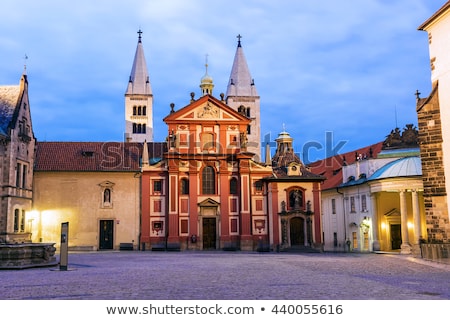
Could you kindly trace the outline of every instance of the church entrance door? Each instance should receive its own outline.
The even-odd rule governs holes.
[[[305,244],[305,221],[306,220],[301,217],[295,217],[290,220],[290,238],[291,246],[304,246]]]
[[[216,218],[203,218],[203,249],[205,250],[212,249],[216,249]]]
[[[102,250],[113,249],[113,243],[114,245],[113,238],[114,234],[113,233],[114,225],[114,221],[112,220],[100,220],[99,241],[99,249]]]
[[[391,243],[391,249],[393,250],[397,250],[401,248],[402,239],[401,236],[401,224],[392,224],[390,225]]]

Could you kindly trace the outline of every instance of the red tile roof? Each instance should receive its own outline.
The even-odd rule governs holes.
[[[308,164],[308,166],[313,173],[325,176],[326,178],[322,185],[322,190],[325,190],[337,187],[339,185],[343,182],[342,169],[344,165],[344,159],[347,166],[357,161],[356,156],[368,157],[373,156],[371,157],[375,158],[381,150],[383,145],[383,141],[378,143],[352,151],[342,154],[337,155],[321,160]]]
[[[36,148],[35,171],[70,171],[91,172],[102,171],[129,172],[140,171],[140,163],[142,154],[143,144],[139,143],[105,142],[38,142]],[[166,143],[148,143],[149,158],[161,158],[166,148]]]

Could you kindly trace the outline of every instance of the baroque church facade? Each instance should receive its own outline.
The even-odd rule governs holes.
[[[34,170],[34,187],[33,204],[27,215],[29,234],[33,242],[55,242],[59,247],[60,227],[62,222],[69,222],[69,249],[74,250],[107,250],[111,249],[168,250],[257,250],[320,249],[322,245],[320,185],[324,178],[309,171],[294,152],[290,135],[283,131],[278,138],[276,154],[272,157],[268,148],[265,161],[261,162],[260,111],[260,97],[250,73],[239,36],[226,94],[215,97],[213,79],[208,74],[208,64],[205,75],[200,79],[201,96],[196,99],[193,92],[188,104],[176,111],[173,105],[164,120],[168,136],[165,142],[153,142],[153,94],[143,48],[142,34],[139,30],[138,42],[125,95],[125,136],[123,142],[37,142]]]

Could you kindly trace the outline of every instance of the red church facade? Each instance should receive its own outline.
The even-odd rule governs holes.
[[[273,163],[261,163],[253,160],[254,154],[247,152],[246,132],[250,119],[226,105],[224,101],[207,94],[178,111],[173,110],[164,120],[168,127],[167,150],[162,159],[151,160],[145,143],[142,164],[142,227],[140,240],[144,247],[155,250],[276,250],[294,245],[320,247],[321,242],[320,213],[320,182],[322,178],[307,172],[299,160],[295,162],[299,167],[299,174],[289,175],[279,168],[279,172],[275,174]],[[294,191],[301,192],[301,203],[288,201]],[[299,239],[289,239],[298,234]],[[293,232],[294,224],[298,231]]]

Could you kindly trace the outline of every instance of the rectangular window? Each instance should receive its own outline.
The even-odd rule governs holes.
[[[21,164],[19,163],[17,163],[16,176],[16,187],[20,187],[21,185],[20,186],[21,180]]]
[[[333,235],[333,244],[335,248],[336,246],[337,248],[338,244],[337,232],[334,232]]]
[[[352,232],[352,239],[353,245],[353,249],[357,249],[358,247],[358,245],[357,232]]]
[[[14,214],[14,232],[18,232],[19,230],[20,217],[20,213],[19,209],[15,209]]]
[[[333,199],[331,200],[332,214],[336,214],[336,203],[335,199]]]
[[[367,202],[366,195],[362,195],[361,198],[361,208],[362,212],[367,212]]]
[[[262,181],[255,181],[254,185],[256,193],[262,192],[263,190],[263,185]]]
[[[364,241],[363,246],[364,250],[369,250],[369,236],[368,232],[364,232],[363,237],[364,235]]]
[[[350,212],[352,213],[356,213],[355,199],[352,195],[352,197],[350,197]]]
[[[162,181],[160,180],[157,180],[153,181],[153,189],[154,193],[161,193],[162,189]]]
[[[25,232],[25,210],[22,210],[22,213],[20,219],[20,232]]]
[[[22,188],[26,188],[26,184],[27,170],[27,165],[23,165],[22,174],[22,186],[21,186]]]

